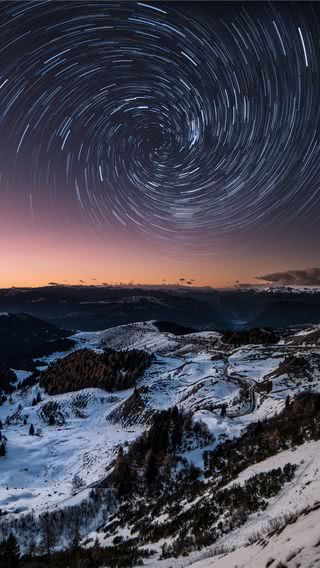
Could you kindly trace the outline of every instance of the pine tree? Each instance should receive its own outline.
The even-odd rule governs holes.
[[[80,544],[81,540],[80,529],[79,517],[77,514],[72,524],[70,535],[70,546],[71,564],[71,568],[80,568]]]
[[[6,446],[4,441],[2,441],[0,445],[0,457],[4,457],[6,454]]]
[[[171,440],[173,449],[180,447],[182,443],[183,438],[182,423],[181,417],[178,409],[175,405],[172,410],[172,429]]]
[[[20,553],[19,548],[16,537],[11,533],[5,543],[5,549],[6,559],[5,557],[6,565],[5,563],[6,568],[18,568],[19,566]]]
[[[93,561],[94,561],[97,566],[98,562],[100,566],[101,552],[101,547],[98,538],[98,536],[95,541],[94,545],[91,550],[91,557]]]
[[[30,559],[34,558],[36,556],[37,546],[35,534],[32,532],[31,531],[28,537],[28,543],[26,549],[26,556]]]
[[[225,403],[223,405],[222,403],[221,410],[221,417],[225,417],[226,415],[226,413],[227,407]]]
[[[147,483],[151,485],[155,480],[157,477],[158,473],[158,469],[155,455],[153,451],[149,450],[146,456],[145,478],[146,478]]]
[[[39,403],[40,403],[42,399],[41,398],[41,393],[39,392],[37,393],[36,402]]]
[[[50,414],[48,422],[48,425],[51,426],[55,425],[55,418],[53,414]]]
[[[50,558],[52,550],[57,541],[57,537],[52,523],[48,512],[47,512],[40,516],[40,527],[41,543],[41,547],[48,558]]]
[[[7,554],[6,545],[6,541],[4,540],[2,541],[0,541],[0,565],[1,567],[5,567],[6,566]]]
[[[132,474],[128,459],[124,452],[122,447],[120,447],[114,468],[113,475],[113,479],[117,487],[119,496],[123,496],[129,492],[132,484]]]
[[[29,430],[29,435],[32,436],[35,434],[35,430],[33,424],[31,424]]]
[[[71,494],[74,495],[75,495],[83,488],[85,484],[83,480],[79,475],[75,474],[72,480]]]

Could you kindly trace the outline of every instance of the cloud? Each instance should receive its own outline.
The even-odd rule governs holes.
[[[256,288],[260,286],[264,286],[262,284],[256,285],[258,284],[248,283],[241,283],[240,281],[236,281],[234,288],[239,289],[247,289]]]
[[[261,276],[256,277],[257,279],[281,285],[304,286],[320,286],[320,268],[308,268],[310,269],[296,270],[288,270],[288,271],[272,273]]]
[[[54,287],[60,286],[64,286],[64,284],[55,282],[50,282],[49,281],[48,286],[56,286]]]
[[[184,283],[188,285],[192,285],[195,281],[195,279],[193,278],[186,278],[180,277],[178,281],[182,283]]]

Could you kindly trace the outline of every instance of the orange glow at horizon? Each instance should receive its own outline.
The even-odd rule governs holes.
[[[48,214],[38,212],[35,218],[26,217],[25,210],[7,207],[7,211],[2,208],[2,222],[0,226],[0,287],[42,286],[52,282],[64,284],[114,284],[118,283],[131,284],[171,284],[184,283],[180,279],[193,280],[193,286],[233,287],[237,281],[253,284],[258,283],[255,276],[274,271],[288,269],[296,266],[299,258],[299,268],[305,268],[317,265],[317,254],[314,247],[306,247],[307,237],[305,229],[302,240],[298,232],[295,241],[291,238],[279,240],[278,236],[255,235],[253,239],[247,238],[242,243],[240,238],[231,240],[223,253],[196,256],[182,241],[177,244],[175,249],[166,250],[163,242],[142,240],[131,234],[125,232],[105,235],[100,238],[96,235],[83,223],[67,221],[64,216],[48,218]]]
[[[4,239],[2,234],[1,246],[0,287],[22,286],[31,287],[46,285],[50,282],[65,284],[114,284],[118,283],[153,284],[171,284],[184,283],[179,279],[193,280],[193,286],[232,287],[236,280],[255,284],[255,277],[259,272],[258,258],[248,258],[244,261],[243,256],[236,258],[232,255],[202,256],[186,257],[168,256],[148,243],[112,241],[103,244],[92,237],[71,233],[67,236],[64,231],[63,235],[49,233],[40,235],[27,233]],[[278,266],[274,257],[266,264],[266,254],[261,264],[260,273]]]

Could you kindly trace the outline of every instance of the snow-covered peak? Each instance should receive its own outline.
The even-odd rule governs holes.
[[[256,293],[257,292],[273,294],[297,294],[295,295],[304,294],[320,294],[320,287],[316,286],[315,287],[307,286],[309,287],[276,286],[269,286],[265,287],[259,287],[255,288]]]

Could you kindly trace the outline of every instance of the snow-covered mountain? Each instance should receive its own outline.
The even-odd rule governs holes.
[[[240,291],[254,291],[258,293],[275,294],[293,294],[297,295],[306,294],[320,294],[320,286],[297,286],[299,287],[291,286],[257,286],[259,287],[239,288]]]
[[[271,559],[294,567],[293,558],[303,566],[311,566],[317,556],[316,535],[320,478],[319,443],[313,425],[317,415],[318,399],[306,400],[303,406],[312,408],[307,416],[303,415],[303,427],[286,438],[281,420],[298,428],[301,392],[315,397],[320,390],[319,327],[287,331],[274,343],[235,346],[219,332],[186,333],[181,335],[159,330],[157,322],[150,321],[120,326],[103,331],[77,333],[68,352],[54,353],[37,361],[38,372],[15,370],[17,381],[0,406],[1,431],[4,454],[0,459],[0,540],[14,530],[22,551],[27,552],[31,540],[40,555],[44,519],[49,515],[54,538],[51,551],[70,546],[70,526],[76,517],[82,542],[88,551],[96,542],[111,554],[128,554],[127,547],[141,558],[146,566],[218,566],[273,566]],[[83,374],[80,363],[69,355],[83,349],[94,350],[107,365],[109,353],[142,350],[152,355],[151,365],[139,374],[130,388],[105,390],[94,386],[50,395],[41,376],[50,365],[49,379],[55,372],[64,385],[64,373]],[[121,468],[131,468],[125,479],[131,479],[134,464],[133,484],[122,495],[118,485]],[[154,456],[155,432],[165,436],[166,454]],[[127,371],[112,367],[120,382]],[[152,476],[160,467],[160,479],[153,487]],[[254,499],[245,497],[248,487],[254,487]],[[244,503],[233,511],[233,499]],[[215,468],[220,461],[224,464],[220,475]],[[188,552],[188,558],[172,559]],[[91,377],[100,376],[98,368]],[[70,370],[68,360],[76,367]],[[90,373],[90,360],[85,372]],[[57,362],[65,359],[65,367]]]

